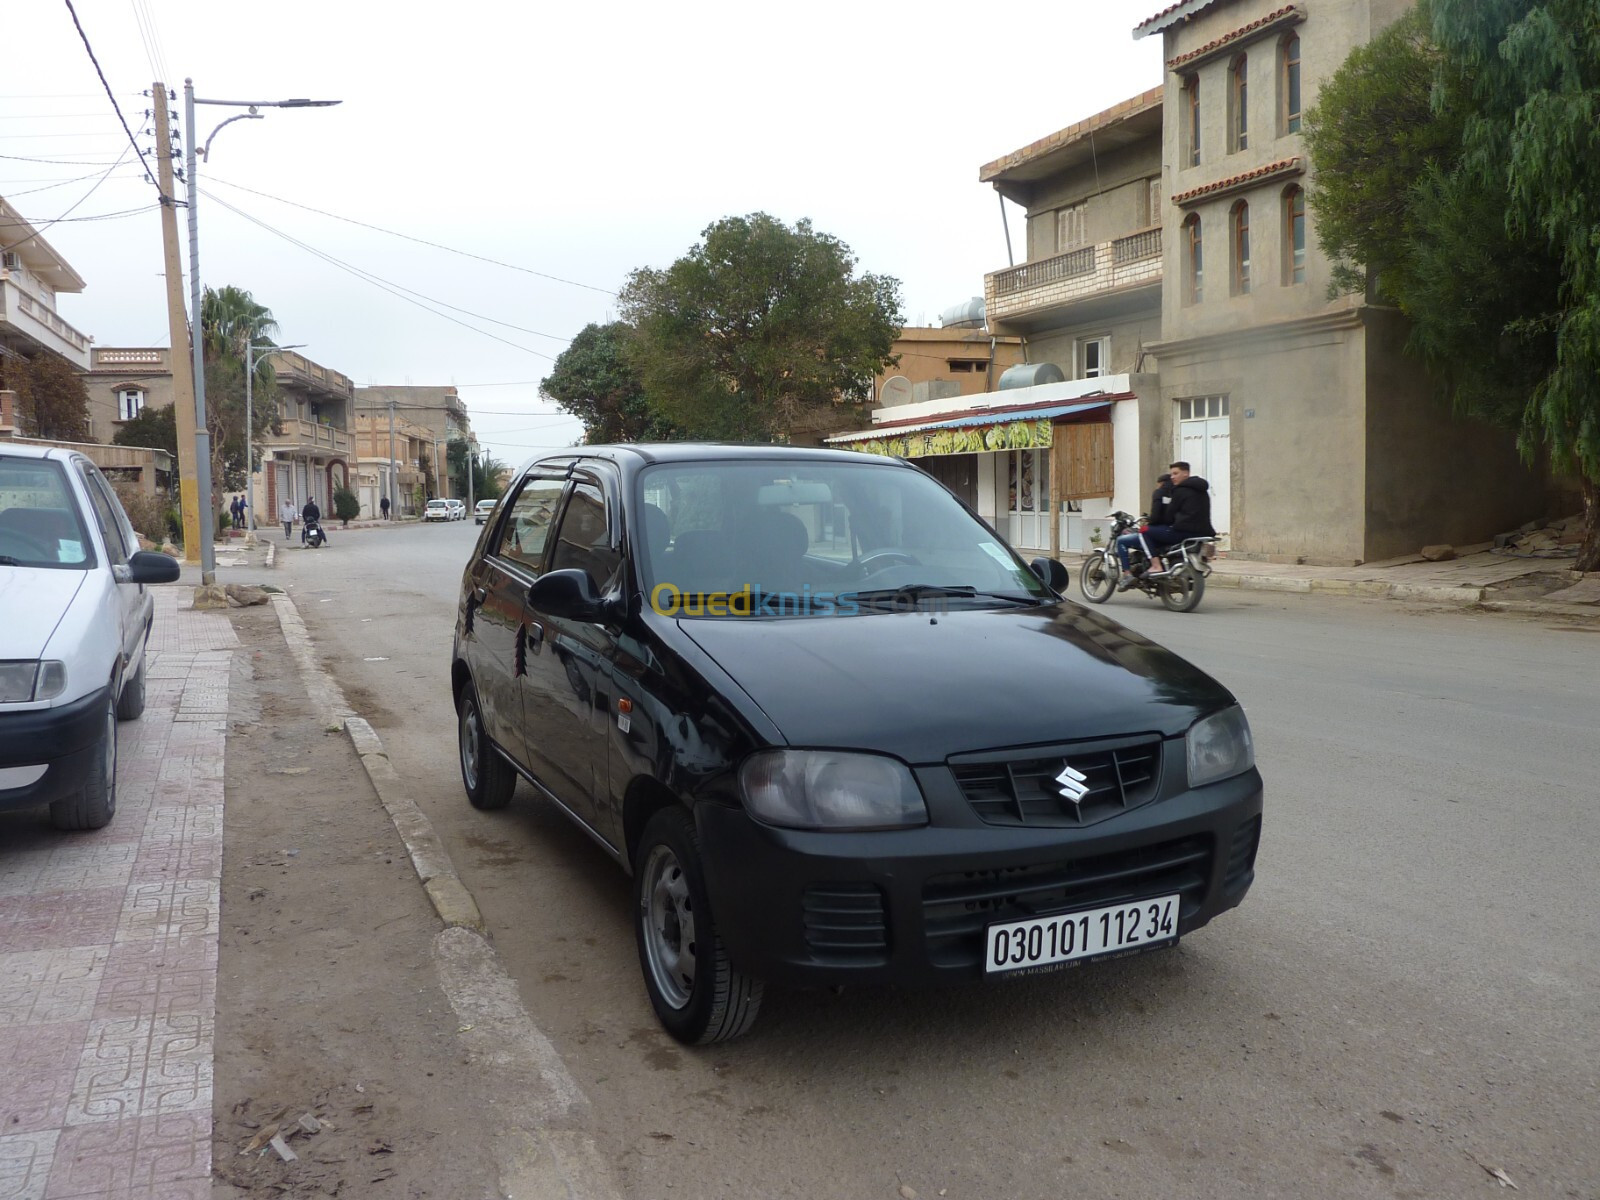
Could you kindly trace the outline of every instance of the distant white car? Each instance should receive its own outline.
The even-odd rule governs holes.
[[[455,519],[454,513],[451,507],[451,501],[443,499],[434,499],[427,502],[423,514],[423,521],[449,521]]]
[[[458,499],[450,499],[446,502],[451,506],[452,519],[457,520],[461,520],[465,519],[467,512],[464,502]]]
[[[492,499],[485,499],[477,502],[475,509],[475,524],[484,524],[487,518],[493,511],[497,502]]]
[[[146,585],[176,581],[179,565],[169,556],[139,549],[138,538],[112,489],[88,457],[68,450],[0,443],[0,811],[48,805],[53,825],[62,830],[98,829],[110,822],[115,812],[118,722],[138,718],[144,709],[146,644],[155,606]]]

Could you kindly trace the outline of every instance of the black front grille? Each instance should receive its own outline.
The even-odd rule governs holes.
[[[1253,881],[1254,872],[1253,868],[1258,848],[1261,829],[1261,816],[1256,816],[1238,827],[1232,839],[1224,880],[1224,889],[1230,893],[1239,892]]]
[[[1092,824],[1153,800],[1159,790],[1162,743],[1158,738],[1111,746],[1068,747],[1062,752],[1038,757],[953,760],[949,763],[958,783],[979,818],[987,824],[1008,826],[1075,827]],[[1065,768],[1071,768],[1082,780],[1068,776],[1062,783]],[[1076,802],[1070,796],[1081,791]]]
[[[802,912],[807,945],[818,960],[855,965],[883,964],[888,961],[888,933],[882,891],[873,884],[827,883],[808,885],[803,895]]]
[[[1180,894],[1180,919],[1190,917],[1203,903],[1213,852],[1210,837],[1196,836],[1176,841],[1062,863],[966,872],[929,878],[923,886],[923,907],[926,940],[931,961],[942,966],[976,966],[982,959],[985,928],[991,923],[1117,903],[1155,895]]]

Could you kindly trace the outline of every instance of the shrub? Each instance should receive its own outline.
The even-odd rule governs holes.
[[[169,523],[169,502],[166,496],[145,493],[135,486],[118,482],[113,487],[122,506],[134,528],[141,536],[158,546],[168,537]]]
[[[350,489],[341,487],[336,489],[333,493],[333,504],[335,516],[347,527],[349,520],[360,516],[360,503],[358,498]]]

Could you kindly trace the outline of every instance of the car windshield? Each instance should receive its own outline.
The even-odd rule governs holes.
[[[13,567],[38,567],[86,570],[93,562],[90,542],[62,464],[48,460],[0,455],[0,570]]]
[[[969,607],[1036,602],[1050,597],[1049,591],[1025,564],[941,485],[918,469],[871,463],[768,459],[655,465],[641,473],[645,592],[657,612],[694,616],[789,615],[844,615],[933,606]]]

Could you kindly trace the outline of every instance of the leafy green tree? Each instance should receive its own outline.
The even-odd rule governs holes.
[[[627,352],[634,330],[623,322],[588,324],[578,333],[557,360],[551,374],[541,381],[540,393],[583,421],[586,441],[591,444],[669,440],[678,435],[671,423],[652,409],[646,399],[643,384]]]
[[[178,443],[174,408],[170,404],[159,407],[145,407],[133,418],[123,422],[114,435],[113,442],[118,445],[164,449],[177,461]]]
[[[497,499],[503,490],[499,480],[499,473],[505,470],[505,465],[488,454],[472,462],[473,483],[471,493],[476,500]],[[450,440],[447,444],[447,468],[458,496],[465,497],[468,493],[466,484],[468,455],[468,443],[460,438]]]
[[[358,517],[360,513],[360,501],[354,492],[344,487],[339,487],[334,490],[332,497],[334,514],[341,522],[343,526],[347,527],[349,521]]]
[[[641,269],[631,274],[619,301],[624,320],[634,328],[628,351],[652,408],[689,436],[749,440],[786,439],[797,424],[833,405],[867,398],[875,374],[896,362],[891,346],[904,323],[897,279],[855,272],[857,260],[845,242],[814,230],[808,219],[789,226],[764,213],[721,219],[704,230],[701,242],[665,270]]]
[[[49,351],[42,351],[30,359],[8,354],[0,358],[0,386],[16,392],[19,425],[24,436],[61,441],[85,442],[89,439],[88,394],[80,373],[63,358]]]
[[[1316,174],[1312,197],[1323,247],[1343,264],[1337,279],[1344,286],[1358,285],[1366,268],[1377,296],[1396,304],[1413,322],[1411,342],[1459,410],[1515,428],[1526,459],[1547,451],[1554,466],[1578,476],[1584,494],[1587,534],[1576,565],[1584,571],[1600,568],[1600,260],[1600,21],[1594,0],[1423,0],[1419,7],[1355,53],[1323,88],[1306,127]]]
[[[212,474],[215,492],[239,490],[247,486],[246,444],[246,413],[244,375],[247,346],[269,344],[278,327],[269,309],[255,301],[250,292],[231,286],[205,290],[201,303],[203,356],[205,373],[207,421],[212,440]],[[276,425],[277,382],[265,354],[255,362],[252,403],[253,436],[257,441]]]

